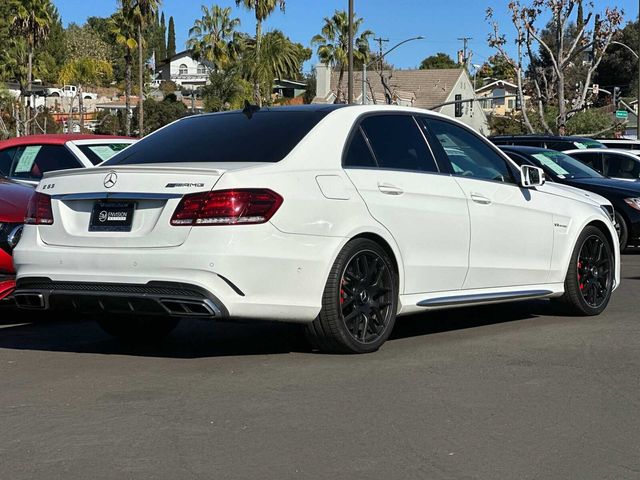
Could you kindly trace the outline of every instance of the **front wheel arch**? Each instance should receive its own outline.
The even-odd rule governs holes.
[[[612,251],[615,251],[615,244],[619,244],[618,239],[613,239],[609,229],[603,222],[595,220],[591,222],[583,227],[582,231],[586,228],[590,226],[596,227],[603,233],[607,240]],[[577,238],[576,241],[577,243]]]

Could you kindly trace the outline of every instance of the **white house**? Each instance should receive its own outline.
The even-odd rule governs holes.
[[[160,80],[171,81],[182,87],[190,89],[195,89],[205,85],[208,83],[211,70],[211,66],[206,62],[195,60],[192,56],[190,51],[186,50],[175,55],[156,68],[156,78]]]
[[[446,103],[474,98],[474,102],[462,103],[458,119],[483,134],[488,135],[490,131],[487,116],[479,105],[469,75],[462,69],[440,69],[436,70],[396,70],[383,72],[390,94],[386,92],[378,71],[369,71],[366,78],[364,99],[363,103],[363,74],[359,72],[354,73],[355,87],[354,103],[385,104],[389,95],[392,104],[428,109],[456,118],[456,108],[454,104],[441,106]],[[321,64],[316,66],[316,97],[313,103],[334,103],[340,98],[345,99],[347,88],[347,76],[346,71],[340,84],[338,72],[333,72],[330,66]]]

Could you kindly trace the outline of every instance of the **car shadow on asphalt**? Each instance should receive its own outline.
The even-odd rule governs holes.
[[[96,323],[88,319],[73,321],[53,317],[44,313],[38,314],[0,307],[0,348],[7,349],[69,352],[94,354],[178,358],[200,358],[224,356],[240,356],[296,353],[314,353],[306,339],[301,326],[275,322],[223,322],[183,321],[173,334],[160,343],[149,345],[131,345],[112,338],[100,330]],[[436,311],[399,318],[389,341],[486,326],[535,319],[541,316],[563,316],[554,304],[545,300]]]

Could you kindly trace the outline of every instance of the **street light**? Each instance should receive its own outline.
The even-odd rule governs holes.
[[[638,95],[636,106],[636,113],[637,125],[636,138],[640,140],[640,57],[636,51],[635,51],[629,46],[621,42],[616,41],[612,41],[611,44],[615,44],[621,46],[625,48],[633,54],[638,61],[638,88],[637,97]]]
[[[405,44],[412,41],[421,40],[426,39],[423,35],[410,38],[406,39],[400,42],[385,52],[384,54],[368,63],[363,62],[362,85],[362,100],[361,102],[363,105],[367,103],[366,96],[367,71],[367,67],[378,61],[382,62],[385,56],[389,54],[396,49]]]

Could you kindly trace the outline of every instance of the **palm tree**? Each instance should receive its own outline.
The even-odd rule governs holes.
[[[10,23],[12,32],[17,36],[25,39],[27,48],[27,91],[32,91],[33,69],[34,53],[36,49],[47,37],[50,31],[52,21],[51,14],[55,9],[50,0],[11,0],[10,7],[11,16]],[[26,133],[29,134],[28,117],[26,120]]]
[[[59,82],[63,84],[68,84],[72,83],[78,86],[77,96],[80,116],[80,125],[81,133],[84,129],[83,96],[83,85],[101,83],[112,76],[113,72],[112,67],[110,62],[89,57],[84,57],[69,61],[61,68],[59,76]],[[73,131],[71,123],[73,100],[72,103],[69,118],[68,130],[69,134]]]
[[[135,32],[135,26],[131,23],[132,18],[123,12],[131,12],[132,0],[120,0],[120,9],[110,18],[110,30],[115,35],[116,43],[124,48],[125,72],[125,111],[124,115],[125,135],[131,136],[131,119],[130,115],[131,109],[132,77],[133,53],[138,45]]]
[[[235,51],[233,43],[235,30],[240,24],[239,18],[231,18],[231,7],[223,8],[217,5],[213,5],[210,9],[204,5],[201,7],[203,15],[201,19],[196,20],[193,26],[189,31],[188,48],[192,50],[195,58],[202,58],[212,63],[215,71],[223,70],[233,59]]]
[[[280,8],[283,12],[285,9],[285,0],[236,0],[236,5],[241,7],[241,5],[255,13],[256,23],[255,48],[255,58],[258,64],[260,64],[262,36],[262,24],[276,8]],[[253,76],[254,86],[254,95],[256,103],[260,106],[262,105],[262,98],[260,90],[259,72],[256,71]]]
[[[259,62],[257,65],[263,81],[262,83],[270,89],[275,78],[294,78],[300,74],[300,67],[304,60],[301,56],[303,54],[297,46],[279,30],[275,30],[264,35],[261,48]]]
[[[332,17],[325,17],[324,22],[325,22],[320,34],[314,36],[311,41],[313,45],[318,45],[317,52],[318,56],[323,63],[331,65],[332,68],[339,67],[339,77],[337,89],[337,102],[343,101],[344,97],[342,90],[342,85],[345,69],[348,64],[349,34],[349,18],[346,11],[338,11],[337,9]],[[369,48],[369,38],[375,34],[370,30],[366,30],[359,36],[356,37],[358,30],[363,22],[363,18],[354,18],[354,34],[355,40],[354,59],[361,63],[368,62],[370,53]]]
[[[139,137],[142,137],[144,133],[144,111],[143,107],[144,95],[144,69],[145,59],[143,55],[143,49],[144,43],[143,32],[147,25],[154,21],[159,10],[160,0],[134,0],[135,2],[132,6],[130,13],[133,22],[137,30],[137,39],[139,66],[139,100],[138,109],[139,131]]]

